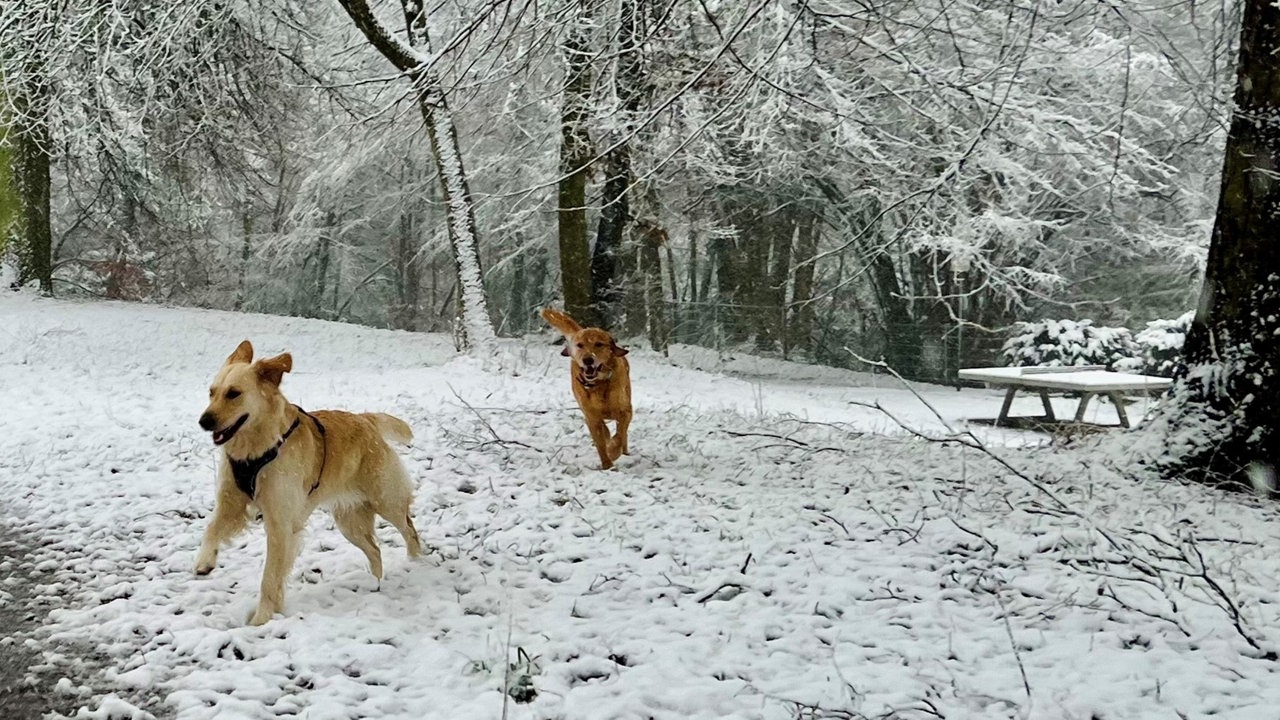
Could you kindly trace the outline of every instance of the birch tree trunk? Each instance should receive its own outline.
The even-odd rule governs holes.
[[[428,135],[445,202],[449,240],[453,251],[458,293],[454,323],[455,343],[460,350],[487,347],[495,337],[483,284],[474,207],[451,113],[438,75],[426,67],[425,59],[414,48],[429,49],[424,6],[414,0],[404,0],[403,7],[410,44],[403,43],[378,21],[365,0],[338,0],[355,24],[376,49],[411,80]]]
[[[1213,482],[1243,483],[1276,492],[1275,471],[1280,462],[1280,446],[1276,431],[1280,416],[1280,245],[1274,231],[1280,223],[1280,63],[1280,6],[1271,0],[1248,0],[1245,4],[1232,122],[1228,134],[1219,201],[1199,307],[1185,344],[1189,373],[1174,389],[1179,414],[1172,426],[1169,469],[1195,479]]]

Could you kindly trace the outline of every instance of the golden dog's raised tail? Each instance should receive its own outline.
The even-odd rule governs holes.
[[[385,413],[366,413],[365,416],[372,420],[381,435],[386,439],[391,440],[407,445],[413,440],[413,432],[409,425],[400,419]]]
[[[541,315],[545,321],[558,331],[567,336],[581,331],[582,327],[571,317],[562,311],[551,308],[542,308]]]

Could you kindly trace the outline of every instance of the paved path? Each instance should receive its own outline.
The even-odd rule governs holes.
[[[33,551],[39,540],[14,531],[0,522],[0,717],[4,720],[35,720],[53,712],[71,714],[77,704],[74,697],[52,693],[53,678],[32,673],[29,669],[43,660],[38,653],[27,648],[25,642],[39,626],[48,609],[48,601],[35,597],[31,590],[33,584],[42,578],[34,566]]]

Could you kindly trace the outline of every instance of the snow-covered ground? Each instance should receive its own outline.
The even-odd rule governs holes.
[[[493,719],[728,718],[1273,718],[1279,703],[1280,525],[1273,505],[1208,489],[1126,479],[1111,460],[1130,434],[1099,448],[1047,446],[1037,436],[979,427],[974,432],[1013,467],[1010,472],[977,449],[910,438],[880,413],[852,403],[876,403],[932,436],[947,432],[930,409],[887,377],[677,349],[671,362],[645,351],[632,353],[636,412],[629,457],[613,472],[601,472],[570,396],[563,357],[542,341],[508,342],[495,362],[455,357],[447,339],[305,320],[107,303],[82,304],[0,295],[0,503],[12,526],[44,535],[42,566],[58,579],[37,593],[62,599],[41,645],[52,665],[73,668],[79,648],[93,648],[118,695],[82,697],[84,717]],[[394,530],[379,528],[388,570],[380,589],[325,515],[315,515],[288,589],[286,614],[259,628],[245,627],[261,571],[265,543],[257,527],[224,552],[213,576],[193,577],[191,563],[212,502],[214,448],[196,423],[211,375],[239,340],[248,337],[262,354],[290,350],[296,363],[283,388],[302,407],[390,411],[408,420],[418,436],[405,461],[417,483],[416,524],[435,550],[423,561],[408,562]],[[948,424],[996,414],[997,392],[927,387],[920,390]],[[68,680],[58,692],[84,693]],[[1036,413],[1037,398],[1015,410]]]

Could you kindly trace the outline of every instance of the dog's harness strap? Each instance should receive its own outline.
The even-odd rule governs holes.
[[[289,428],[282,436],[273,447],[260,456],[242,460],[229,460],[235,482],[238,488],[252,500],[255,496],[258,476],[263,468],[277,458],[280,448],[301,423],[296,418]]]
[[[295,404],[294,406],[297,411],[308,418],[314,423],[319,434],[322,440],[322,455],[321,466],[314,482],[307,494],[311,495],[318,487],[321,481],[327,460],[327,441],[326,430],[322,423],[314,416]]]

